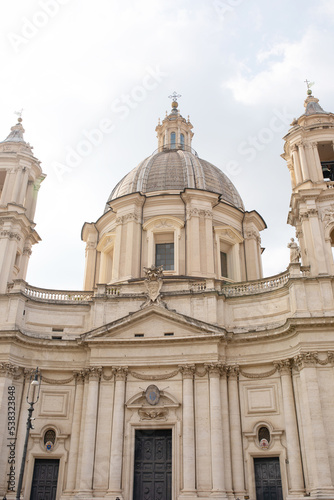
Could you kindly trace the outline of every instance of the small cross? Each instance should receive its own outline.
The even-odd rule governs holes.
[[[176,93],[176,91],[174,91],[172,95],[171,93],[170,97],[169,95],[168,98],[173,99],[173,102],[177,102],[177,99],[183,96],[180,96],[182,95]]]
[[[304,82],[305,84],[306,82],[307,88],[309,91],[310,89],[314,84],[316,82],[311,82],[306,79]]]
[[[15,113],[13,114],[16,114],[19,118],[20,120],[22,117],[23,107],[21,110],[13,112]]]

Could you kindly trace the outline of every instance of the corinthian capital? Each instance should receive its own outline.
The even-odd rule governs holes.
[[[229,378],[232,379],[237,379],[239,375],[240,370],[238,365],[234,365],[232,366],[228,366],[227,369],[227,373]]]
[[[193,379],[195,371],[195,365],[180,365],[179,367],[179,371],[182,373],[183,379]]]
[[[220,376],[224,370],[223,367],[224,366],[220,363],[207,363],[209,364],[205,364],[205,366],[209,374],[209,377],[220,377]]]
[[[291,363],[290,359],[286,359],[282,360],[276,361],[273,363],[277,370],[282,374],[290,374],[291,372]]]
[[[114,367],[113,370],[113,372],[115,376],[116,381],[119,380],[126,380],[126,379],[128,372],[128,368],[126,367]]]
[[[311,367],[316,365],[318,356],[316,352],[314,353],[309,352],[307,353],[303,353],[298,355],[293,358],[294,364],[295,367],[299,370],[300,370],[306,367]]]

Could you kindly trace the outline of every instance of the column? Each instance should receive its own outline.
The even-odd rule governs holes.
[[[323,176],[321,163],[319,155],[318,147],[316,142],[312,142],[311,145],[315,167],[314,170],[315,181],[323,181]]]
[[[326,260],[326,255],[324,247],[324,240],[322,234],[321,227],[321,223],[319,219],[319,215],[318,210],[314,208],[315,209],[309,209],[308,214],[309,222],[309,226],[311,233],[312,242],[312,247],[307,249],[310,251],[313,246],[313,253],[312,257],[310,254],[311,268],[311,274],[329,274],[330,268],[328,271],[326,266],[330,267]],[[314,264],[312,267],[312,262]]]
[[[293,190],[296,186],[296,178],[294,169],[291,160],[289,160],[287,165],[290,175],[291,182],[292,188]]]
[[[85,271],[84,286],[84,290],[89,291],[93,290],[95,283],[96,261],[97,252],[96,247],[96,242],[88,240],[86,244],[85,255]]]
[[[200,247],[201,245],[199,227],[199,212],[197,208],[192,208],[190,205],[189,209],[187,206],[187,218],[188,228],[187,235],[188,239],[187,244],[188,262],[187,260],[188,275],[198,275],[201,273],[200,258],[201,254]]]
[[[182,495],[191,496],[196,496],[195,487],[195,443],[194,420],[194,411],[193,380],[195,368],[194,365],[185,365],[180,367],[183,379],[182,419],[182,434],[183,454],[182,459],[183,481]]]
[[[20,188],[17,201],[18,204],[23,205],[23,203],[24,203],[27,191],[28,179],[29,172],[26,166],[22,170],[22,175]]]
[[[122,498],[122,485],[121,485],[123,461],[123,450],[124,428],[125,406],[125,396],[127,369],[126,367],[119,367],[114,369],[115,371],[115,383],[114,406],[112,426],[112,435],[110,461],[109,482],[109,489],[107,495],[109,497],[117,497]]]
[[[26,212],[28,219],[31,219],[31,215],[30,214],[31,210],[31,206],[33,198],[34,187],[34,183],[31,179],[30,181],[28,181],[26,196],[25,204]]]
[[[261,278],[261,271],[259,267],[259,260],[258,256],[259,252],[258,247],[258,239],[259,235],[257,231],[251,228],[245,231],[245,253],[247,268],[247,280],[255,280]]]
[[[194,384],[195,416],[195,430],[196,452],[196,486],[198,495],[203,496],[209,496],[212,488],[211,483],[211,456],[210,433],[210,408],[209,385],[209,379],[205,370],[205,374],[198,371],[198,373],[195,377]]]
[[[105,369],[102,374],[100,385],[99,406],[97,427],[96,450],[93,487],[95,496],[103,496],[107,493],[109,484],[110,456],[111,431],[112,419],[112,413],[114,394],[114,374],[106,375]]]
[[[84,376],[83,372],[76,372],[74,374],[76,386],[75,389],[75,397],[71,433],[69,454],[67,468],[67,478],[65,490],[67,492],[71,492],[75,490],[77,470],[78,457],[80,436],[82,408],[83,404],[84,382]]]
[[[20,242],[20,234],[13,232],[12,227],[10,227],[7,229],[3,228],[2,233],[0,240],[0,261],[2,264],[0,268],[0,293],[6,293],[7,289],[7,283],[12,279],[13,268],[15,260],[18,240]]]
[[[295,357],[294,362],[300,373],[301,393],[303,404],[302,410],[305,418],[305,448],[307,455],[307,466],[310,468],[309,473],[311,480],[311,497],[318,497],[333,496],[334,490],[332,483],[328,452],[326,435],[323,421],[320,396],[320,390],[317,379],[316,356],[311,353],[305,353]]]
[[[238,380],[239,370],[239,366],[230,366],[228,372],[228,389],[229,403],[230,425],[231,448],[232,456],[232,478],[233,488],[235,496],[240,497],[245,494],[244,477],[244,468],[243,455],[242,438],[239,399]]]
[[[299,142],[301,143],[298,143],[298,148],[300,163],[302,175],[302,182],[304,182],[310,178],[308,170],[307,162],[305,153],[304,146],[303,142]]]
[[[95,451],[96,425],[97,417],[98,392],[99,388],[99,381],[101,373],[101,368],[93,367],[88,369],[88,374],[89,380],[87,400],[85,412],[84,440],[83,445],[81,466],[80,489],[80,496],[83,497],[91,498],[93,482],[93,470]]]
[[[297,147],[296,145],[293,145],[291,148],[292,155],[294,168],[296,184],[298,185],[299,184],[302,182],[302,178],[300,164]]]
[[[21,184],[21,180],[23,173],[23,171],[21,167],[19,167],[16,171],[16,173],[13,191],[12,196],[10,201],[14,203],[18,203],[19,193],[20,195]]]
[[[285,422],[286,444],[287,448],[288,468],[289,474],[288,478],[289,482],[289,496],[292,495],[302,496],[305,492],[300,448],[299,435],[297,424],[296,410],[295,405],[292,381],[291,367],[290,360],[287,359],[274,364],[280,372],[281,380],[284,416]]]
[[[209,209],[204,211],[205,225],[205,245],[206,249],[205,253],[206,257],[206,273],[210,276],[214,276],[214,247],[213,245],[214,239],[212,221],[212,213]]]
[[[33,191],[32,195],[31,206],[29,210],[29,219],[33,221],[35,215],[37,200],[38,192],[40,188],[41,182],[45,179],[43,178],[44,177],[36,179],[36,180],[33,187]]]
[[[121,251],[122,229],[122,221],[120,217],[116,217],[116,229],[115,244],[114,248],[113,265],[112,275],[113,279],[114,280],[118,279],[120,275],[121,269]]]
[[[220,386],[221,392],[221,406],[223,441],[224,464],[225,476],[225,485],[227,496],[234,499],[233,493],[232,482],[231,453],[230,438],[229,413],[228,395],[227,380],[227,376],[226,369],[222,369],[221,372]]]
[[[223,441],[222,412],[221,404],[220,379],[221,366],[217,364],[209,364],[208,366],[210,391],[210,410],[211,444],[212,479],[212,496],[219,498],[227,498],[225,487],[225,477]]]
[[[25,280],[26,277],[29,260],[30,257],[32,253],[31,248],[32,245],[30,239],[25,242],[21,259],[19,272],[17,278],[17,279],[21,279]]]
[[[7,170],[4,184],[1,195],[1,205],[5,205],[9,202],[12,186],[14,184],[15,174],[15,168],[14,168]]]

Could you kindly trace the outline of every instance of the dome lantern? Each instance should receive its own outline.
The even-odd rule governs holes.
[[[175,150],[179,149],[189,151],[191,150],[191,143],[193,135],[192,129],[193,127],[188,117],[187,121],[179,112],[177,99],[182,96],[175,92],[168,97],[172,99],[172,109],[169,115],[166,111],[166,116],[160,125],[160,118],[156,129],[158,140],[158,151]]]

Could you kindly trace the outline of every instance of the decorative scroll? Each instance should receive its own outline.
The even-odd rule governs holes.
[[[163,380],[172,378],[176,376],[179,372],[179,370],[177,369],[168,374],[154,375],[149,375],[141,374],[137,372],[133,371],[130,371],[130,375],[137,379],[144,380],[152,381],[153,380]]]
[[[42,380],[43,383],[54,385],[64,385],[69,383],[73,381],[74,380],[74,376],[72,376],[66,379],[61,380],[57,379],[52,379],[48,378],[43,375]]]
[[[239,373],[245,377],[247,378],[254,379],[260,379],[269,377],[272,375],[277,371],[277,367],[276,367],[271,370],[267,372],[258,374],[254,373],[255,374],[251,373],[244,372],[240,367],[239,369]]]

